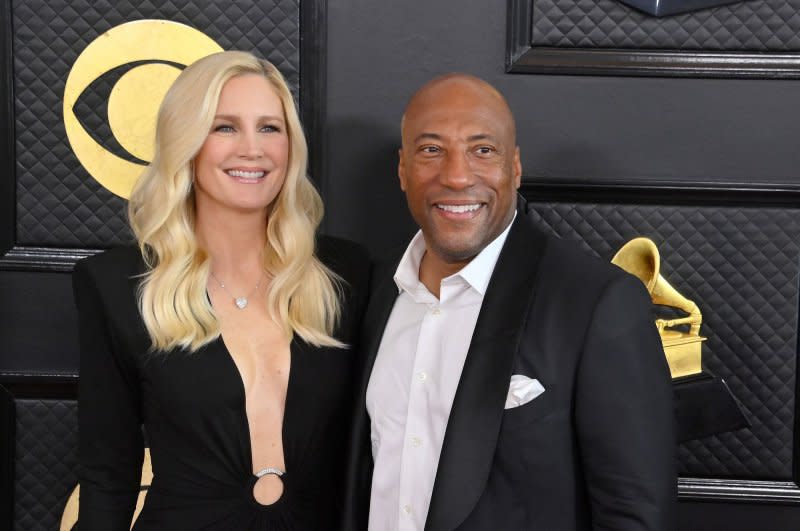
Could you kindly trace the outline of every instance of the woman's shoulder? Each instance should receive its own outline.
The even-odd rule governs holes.
[[[137,246],[127,245],[112,248],[81,260],[75,264],[74,276],[81,276],[88,277],[101,284],[130,278],[142,273],[144,268],[142,256]]]

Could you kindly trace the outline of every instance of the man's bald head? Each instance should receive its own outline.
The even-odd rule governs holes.
[[[448,101],[455,97],[459,97],[466,103],[470,100],[488,106],[507,126],[511,141],[516,145],[516,128],[513,116],[506,100],[498,90],[484,80],[472,75],[461,73],[449,73],[437,77],[423,85],[411,98],[406,106],[401,122],[401,136],[405,142],[406,121],[421,109],[427,109],[432,105],[436,105],[438,101]]]

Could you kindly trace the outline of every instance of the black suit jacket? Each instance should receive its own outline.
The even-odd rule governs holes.
[[[652,304],[641,281],[536,228],[526,214],[524,201],[520,200],[518,214],[502,250],[483,301],[447,425],[425,529],[429,531],[472,530],[672,530],[676,497],[675,444],[670,376],[652,314]],[[367,529],[372,463],[365,392],[384,329],[398,293],[392,278],[397,262],[379,272],[363,326],[362,341],[364,359],[349,458],[344,528],[350,530]],[[546,391],[528,404],[504,411],[504,406],[512,373],[539,379]]]

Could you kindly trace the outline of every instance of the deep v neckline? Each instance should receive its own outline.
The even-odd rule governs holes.
[[[250,423],[247,411],[247,394],[242,374],[221,333],[218,338],[219,344],[231,366],[238,384],[242,406],[239,411],[242,418],[245,431],[244,436],[246,443],[246,449],[245,456],[247,468],[247,475],[255,477],[253,470],[253,443],[251,437]],[[291,469],[289,462],[289,455],[287,451],[286,436],[288,423],[286,419],[291,419],[293,415],[286,415],[290,405],[290,399],[292,395],[294,366],[293,359],[297,341],[294,337],[289,344],[289,366],[285,399],[281,421],[281,441],[283,458],[284,472],[288,473]]]

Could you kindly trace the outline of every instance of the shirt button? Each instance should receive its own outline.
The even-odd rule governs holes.
[[[411,439],[411,443],[413,447],[419,447],[421,444],[421,439],[418,437],[412,437]]]
[[[434,315],[440,315],[441,313],[441,309],[437,306],[433,308],[431,313]]]
[[[403,506],[403,510],[405,514],[410,515],[412,511],[412,509],[410,505],[407,504]]]
[[[419,380],[421,381],[425,381],[427,378],[427,373],[423,371],[422,371],[417,374]]]

